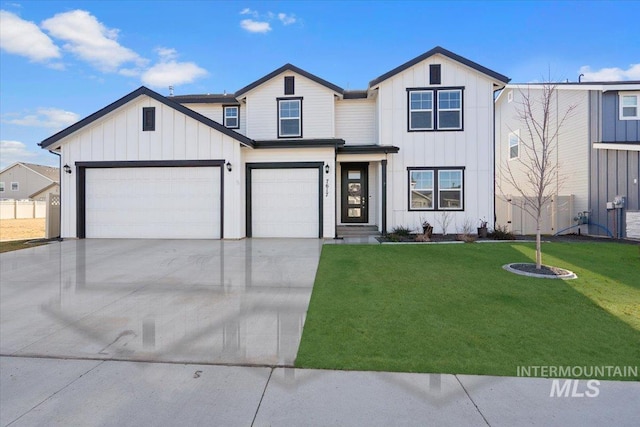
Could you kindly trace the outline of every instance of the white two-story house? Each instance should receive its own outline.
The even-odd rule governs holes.
[[[502,88],[510,79],[438,46],[371,81],[366,90],[346,90],[289,63],[231,94],[213,95],[164,96],[142,87],[39,144],[60,155],[62,171],[62,238],[204,238],[287,237],[333,238],[353,227],[366,225],[382,234],[400,226],[418,230],[423,220],[437,226],[439,216],[450,216],[450,231],[483,218],[494,221],[494,92]]]

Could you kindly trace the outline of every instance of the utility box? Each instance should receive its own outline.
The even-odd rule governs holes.
[[[614,208],[614,203],[612,202],[607,202],[606,205],[606,209],[609,210],[613,210]]]

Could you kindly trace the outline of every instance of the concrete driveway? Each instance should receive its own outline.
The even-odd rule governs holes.
[[[295,361],[323,241],[315,239],[249,239],[238,241],[182,240],[88,240],[66,241],[0,255],[1,286],[0,291],[0,354],[5,355],[166,362],[291,366]]]

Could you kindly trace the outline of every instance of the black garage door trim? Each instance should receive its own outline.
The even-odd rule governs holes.
[[[257,169],[318,169],[318,192],[319,210],[318,214],[319,222],[319,233],[318,238],[323,238],[323,200],[322,175],[324,166],[324,162],[277,162],[273,163],[246,163],[246,237],[252,237],[252,170]]]
[[[86,238],[86,169],[103,168],[141,168],[164,167],[219,167],[220,171],[220,239],[224,238],[223,232],[224,228],[224,168],[225,160],[168,160],[164,161],[106,161],[84,162],[75,162],[76,170],[76,188],[77,238]]]

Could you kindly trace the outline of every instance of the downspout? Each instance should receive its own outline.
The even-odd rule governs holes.
[[[493,163],[492,167],[493,179],[493,227],[495,231],[497,218],[496,205],[496,110],[495,106],[496,96],[496,92],[506,89],[506,84],[502,89],[494,89],[493,94],[492,110],[493,122],[492,124],[493,128]]]
[[[339,239],[337,231],[338,215],[338,211],[337,188],[338,182],[337,175],[337,152],[338,146],[337,141],[334,145],[334,173],[333,171],[334,177],[334,240]]]

